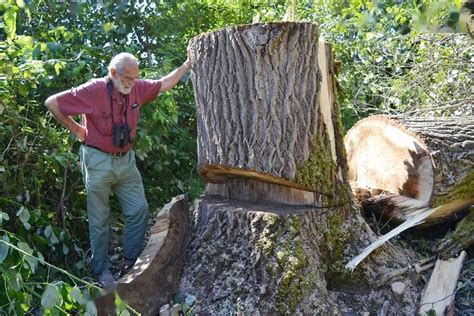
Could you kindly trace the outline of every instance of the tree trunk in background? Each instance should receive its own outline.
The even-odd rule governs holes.
[[[377,115],[362,120],[349,130],[345,138],[345,144],[348,156],[349,172],[349,180],[355,193],[370,192],[361,200],[366,200],[369,207],[377,207],[388,216],[404,221],[413,212],[423,207],[436,207],[457,200],[466,200],[465,206],[453,210],[442,215],[448,217],[455,213],[465,211],[474,201],[474,117],[440,118],[404,117],[392,117]],[[439,217],[427,219],[425,226],[440,221]],[[384,195],[377,197],[383,191]],[[392,193],[388,197],[385,193]]]
[[[206,196],[195,203],[192,215],[192,231],[186,261],[180,283],[180,292],[194,294],[200,302],[195,312],[212,313],[259,312],[264,314],[307,313],[343,311],[377,312],[390,294],[389,287],[370,291],[366,285],[373,285],[377,275],[411,263],[407,253],[388,244],[378,250],[351,274],[343,266],[375,237],[355,207],[347,180],[346,163],[338,111],[334,98],[333,56],[329,45],[318,41],[318,28],[310,23],[274,23],[233,27],[198,36],[191,41],[189,47],[193,65],[192,78],[196,96],[198,127],[199,171],[208,183]],[[419,293],[407,291],[405,301],[392,303],[391,311],[415,311],[415,299]],[[407,285],[415,287],[409,279]]]

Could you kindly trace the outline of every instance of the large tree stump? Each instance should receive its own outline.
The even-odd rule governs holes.
[[[400,250],[387,243],[351,274],[344,269],[344,264],[361,249],[376,239],[353,202],[348,182],[339,113],[334,98],[333,56],[329,45],[319,41],[317,26],[307,23],[273,23],[233,27],[201,35],[192,40],[189,47],[193,65],[192,77],[197,105],[198,128],[199,170],[208,184],[206,197],[196,202],[193,209],[191,236],[179,291],[196,295],[200,304],[195,310],[206,313],[246,311],[267,314],[282,314],[300,311],[306,313],[344,311],[377,312],[390,295],[390,288],[371,289],[377,275],[408,265],[411,261],[405,250]],[[406,298],[392,305],[392,311],[414,311],[417,292],[406,291]],[[409,287],[416,286],[409,280],[404,280]]]
[[[369,208],[381,211],[386,215],[402,221],[408,218],[415,211],[423,207],[435,207],[458,200],[465,201],[465,205],[426,220],[425,226],[439,222],[469,208],[474,202],[474,117],[442,118],[392,117],[377,115],[362,120],[349,130],[345,138],[345,146],[348,154],[349,180],[355,193],[366,192],[361,198]],[[385,194],[379,197],[380,193]]]

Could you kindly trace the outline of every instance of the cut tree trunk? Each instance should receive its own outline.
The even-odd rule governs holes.
[[[353,200],[347,180],[347,167],[340,126],[340,118],[334,95],[335,84],[332,52],[329,45],[319,40],[317,26],[307,23],[272,23],[231,27],[192,38],[189,48],[193,65],[192,80],[194,85],[197,107],[199,172],[207,182],[206,196],[196,202],[192,210],[192,226],[186,261],[180,283],[180,292],[196,295],[200,304],[193,310],[200,313],[252,313],[275,314],[355,311],[377,312],[390,294],[390,288],[369,289],[378,276],[413,263],[408,252],[387,244],[378,249],[351,274],[343,266],[364,247],[376,238],[361,216]],[[405,299],[390,306],[393,312],[414,311],[418,291],[407,291]],[[417,286],[409,280],[403,280],[413,289]]]
[[[343,149],[334,100],[333,59],[329,45],[318,44],[318,29],[311,24],[283,23],[268,25],[241,26],[201,35],[193,39],[190,44],[193,63],[193,81],[197,107],[198,131],[198,160],[199,172],[208,182],[221,183],[235,177],[253,179],[331,195],[338,190],[337,185],[345,182],[343,169],[346,165],[344,155],[338,155]]]
[[[354,192],[366,208],[379,211],[396,220],[404,221],[420,208],[435,207],[456,201],[465,203],[460,207],[456,207],[440,216],[429,218],[425,221],[425,226],[443,221],[467,210],[474,202],[474,117],[438,118],[393,117],[377,115],[362,120],[349,130],[345,138],[349,169],[349,181]]]

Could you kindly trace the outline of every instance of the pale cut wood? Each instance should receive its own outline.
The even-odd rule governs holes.
[[[321,206],[321,201],[318,201],[318,195],[312,192],[270,183],[247,179],[230,179],[223,183],[208,183],[206,186],[206,195],[215,195],[220,196],[226,199],[230,199],[254,202],[271,202],[292,205],[302,205]]]
[[[444,315],[452,306],[454,299],[455,290],[463,262],[466,256],[466,252],[464,250],[457,258],[453,258],[447,261],[439,260],[436,263],[430,279],[423,296],[421,300],[419,314],[424,315],[432,310],[438,315]]]

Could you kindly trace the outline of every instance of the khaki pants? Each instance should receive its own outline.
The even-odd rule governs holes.
[[[130,150],[127,154],[120,157],[114,157],[89,146],[81,145],[80,150],[81,169],[87,194],[87,209],[89,225],[89,234],[92,252],[92,271],[97,274],[108,268],[109,264],[107,256],[109,235],[109,216],[110,212],[109,199],[112,190],[117,197],[125,217],[125,224],[123,242],[123,256],[128,259],[136,259],[139,255],[142,247],[149,214],[148,204],[146,200],[142,179],[136,166],[134,150]]]

